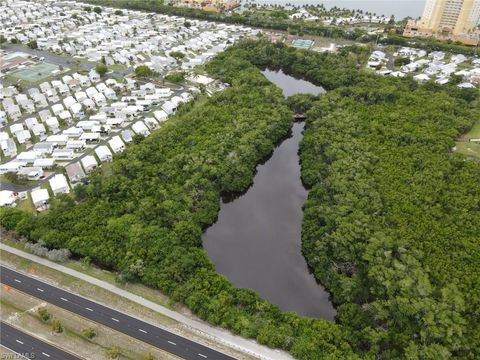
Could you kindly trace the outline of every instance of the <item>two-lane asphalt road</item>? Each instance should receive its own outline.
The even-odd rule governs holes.
[[[2,346],[22,356],[27,359],[65,360],[79,360],[81,359],[56,347],[48,344],[25,333],[11,326],[4,322],[0,322],[1,329],[0,334],[0,342]]]
[[[17,271],[1,265],[0,270],[0,282],[30,295],[101,324],[109,327],[156,347],[188,360],[233,360],[234,358],[190,340],[157,327],[139,319],[125,314],[108,307],[43,282]]]

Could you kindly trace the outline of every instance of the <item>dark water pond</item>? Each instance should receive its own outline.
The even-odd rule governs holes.
[[[247,192],[231,202],[222,203],[218,219],[203,235],[203,243],[218,272],[227,276],[235,286],[253,289],[263,297],[286,311],[294,311],[301,315],[322,318],[331,320],[335,315],[335,311],[328,298],[329,294],[318,284],[308,270],[306,262],[301,252],[301,228],[303,216],[302,207],[307,198],[307,193],[301,182],[298,154],[299,144],[303,136],[304,123],[293,123],[291,137],[285,140],[276,148],[268,161],[258,166],[253,185]],[[321,93],[323,89],[305,81],[296,79],[282,73],[265,70],[264,75],[283,90],[286,96],[298,93]]]

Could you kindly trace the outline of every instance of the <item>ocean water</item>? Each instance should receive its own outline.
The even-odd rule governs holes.
[[[310,4],[314,5],[319,4],[324,4],[328,8],[335,6],[343,8],[354,9],[359,9],[381,15],[389,16],[394,15],[397,20],[403,19],[408,16],[416,18],[421,16],[426,0],[249,0],[247,1],[243,0],[242,3],[251,3],[252,1],[258,4],[301,5]]]

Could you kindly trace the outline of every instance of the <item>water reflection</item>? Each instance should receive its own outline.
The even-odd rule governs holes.
[[[285,311],[294,311],[301,315],[333,319],[335,311],[328,298],[328,293],[318,284],[308,270],[306,262],[301,253],[301,228],[303,215],[302,207],[307,197],[307,193],[300,180],[300,169],[298,155],[299,142],[303,136],[304,123],[295,123],[292,128],[292,136],[281,143],[267,162],[258,166],[253,186],[244,194],[231,202],[223,202],[217,222],[205,231],[203,243],[218,272],[226,275],[236,287],[250,288]],[[286,96],[296,93],[321,93],[323,89],[301,80],[297,80],[280,72],[265,70],[264,75],[283,89]]]

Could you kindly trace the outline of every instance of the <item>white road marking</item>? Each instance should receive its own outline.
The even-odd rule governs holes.
[[[86,307],[85,309],[92,312],[94,311],[90,308]]]
[[[198,353],[198,355],[204,358],[207,358],[207,356],[200,353]]]
[[[119,322],[119,320],[115,318],[112,317],[111,319],[117,322]]]
[[[62,300],[67,302],[68,300],[65,298],[61,297],[61,301]]]
[[[17,342],[23,345],[24,343],[21,341],[17,339],[16,338],[16,342]]]
[[[50,357],[50,355],[44,352],[42,352],[43,355],[47,357]]]
[[[17,279],[15,279],[13,280],[19,283],[21,283],[21,281]]]
[[[167,342],[173,345],[175,345],[177,344],[171,341],[169,341]]]
[[[137,329],[140,331],[144,333],[146,333],[148,332],[142,329]]]
[[[39,288],[37,288],[38,291],[43,292],[44,292],[44,290]]]

